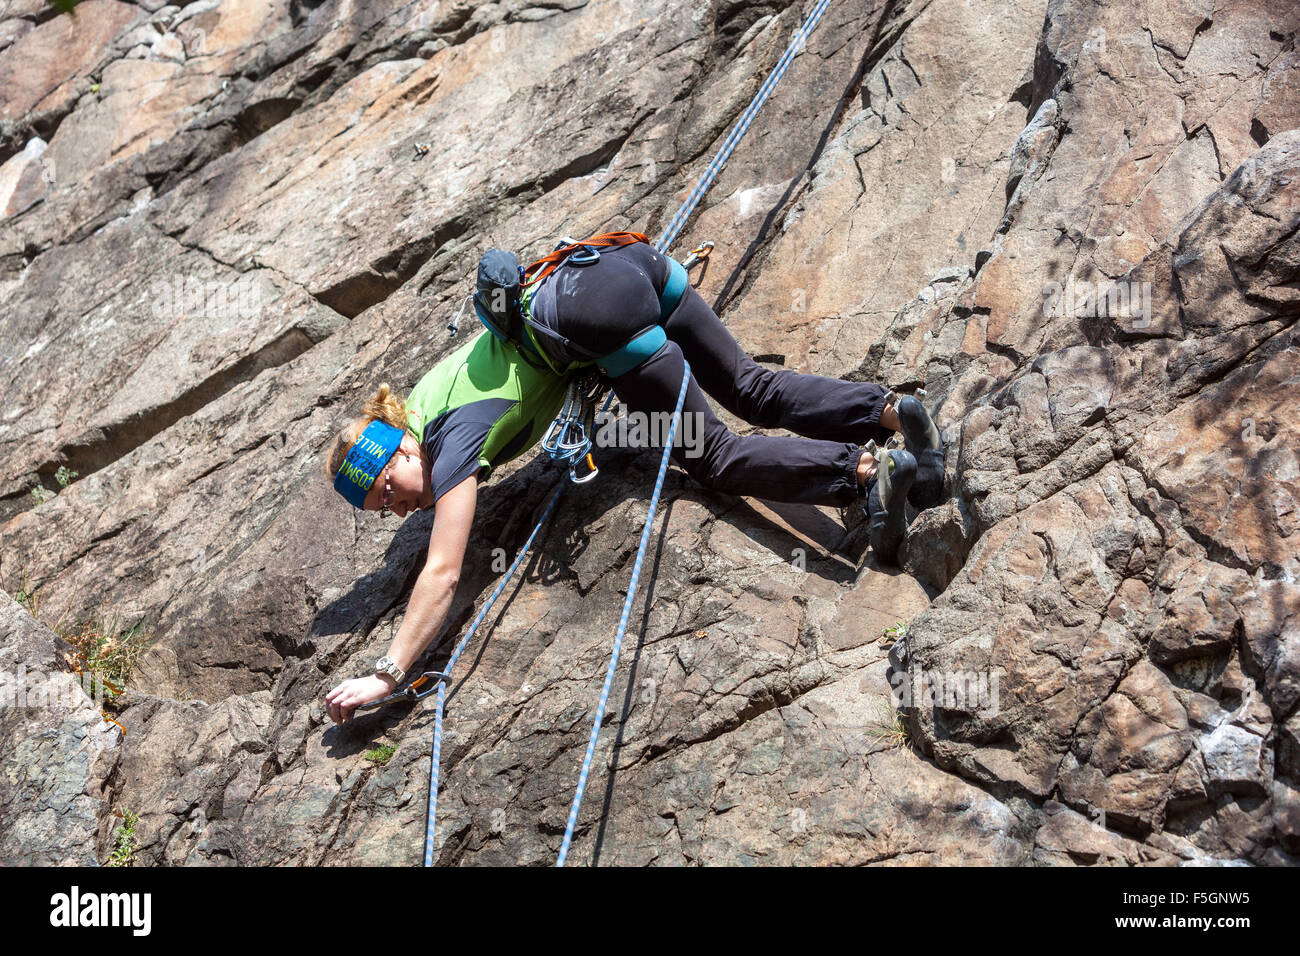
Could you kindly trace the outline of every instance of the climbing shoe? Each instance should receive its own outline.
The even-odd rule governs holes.
[[[942,437],[919,399],[909,395],[897,399],[893,405],[899,417],[905,448],[916,461],[916,477],[908,494],[908,499],[917,510],[924,510],[941,503],[943,493],[945,452]]]
[[[878,559],[883,563],[894,564],[906,530],[906,503],[917,472],[916,460],[907,450],[891,449],[878,454],[876,475],[867,494],[865,508],[868,519],[870,545]]]

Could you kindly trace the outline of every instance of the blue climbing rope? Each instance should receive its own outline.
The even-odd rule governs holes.
[[[686,362],[683,379],[660,465],[612,652],[556,865],[560,868],[565,864],[583,797],[637,587],[690,378],[690,365]],[[830,0],[819,0],[813,9],[691,192],[654,245],[655,250],[665,254],[753,121],[758,112],[830,4]],[[511,579],[551,514],[558,499],[569,481],[563,477],[551,497],[541,518],[510,567],[455,649],[439,680],[436,700],[424,861],[424,867],[432,866],[435,830],[443,715],[448,676],[463,650]],[[615,395],[611,390],[601,407],[601,416],[607,411]]]
[[[596,711],[575,794],[557,861],[557,867],[564,866],[581,806],[604,714],[620,655],[621,645],[629,620],[636,593],[643,562],[651,536],[654,521],[690,378],[690,364],[684,360],[684,373],[664,448],[619,624]]]
[[[762,86],[724,142],[718,153],[706,169],[692,191],[655,244],[656,249],[664,253],[673,242],[700,200],[727,161],[737,144],[776,85],[829,5],[830,0],[819,0]]]
[[[434,842],[443,717],[447,683],[453,668],[470,640],[514,575],[541,529],[549,518],[560,496],[567,485],[567,481],[561,480],[552,495],[539,521],[505,574],[456,646],[443,671],[438,686],[435,708],[433,745],[431,759],[427,821],[423,863],[425,867],[431,867],[433,862]]]

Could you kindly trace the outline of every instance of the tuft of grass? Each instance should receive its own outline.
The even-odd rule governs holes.
[[[363,757],[377,766],[381,766],[387,763],[391,758],[395,752],[395,748],[390,745],[382,745],[364,753]]]
[[[40,600],[28,577],[24,574],[19,588],[13,593],[13,597],[26,611],[70,646],[73,653],[65,656],[70,670],[80,674],[90,674],[102,684],[105,695],[110,698],[119,696],[128,684],[139,656],[152,637],[142,621],[129,626],[123,625],[116,616],[100,615],[69,624],[62,620],[52,623],[40,619]]]
[[[881,636],[883,646],[888,647],[906,636],[909,622],[900,620],[884,630]]]
[[[75,479],[79,476],[79,472],[69,468],[65,465],[61,465],[54,473],[54,478],[61,488],[65,488]],[[39,506],[57,496],[57,492],[41,485],[35,485],[28,490],[30,495]]]
[[[79,672],[92,674],[102,681],[107,697],[119,696],[126,688],[139,656],[151,636],[140,622],[125,628],[114,618],[97,618],[76,623],[69,626],[57,625],[51,629],[73,648],[72,668]]]
[[[894,706],[891,700],[880,704],[877,718],[866,725],[866,731],[868,735],[881,741],[889,750],[906,748],[910,750],[914,749],[905,723],[901,714]]]
[[[123,822],[118,826],[115,835],[115,845],[106,866],[111,867],[128,867],[132,865],[134,856],[138,849],[136,839],[135,828],[139,817],[128,809],[118,813]]]

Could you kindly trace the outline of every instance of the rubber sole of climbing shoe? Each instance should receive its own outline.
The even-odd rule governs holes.
[[[869,541],[878,561],[889,564],[896,564],[898,551],[906,532],[906,503],[917,472],[916,459],[904,449],[894,449],[885,452],[881,457],[876,476],[867,496],[866,509],[869,526]]]
[[[904,396],[897,401],[895,408],[898,415],[905,448],[916,459],[917,469],[916,478],[908,495],[908,499],[919,511],[932,507],[942,502],[945,461],[945,451],[941,435],[920,401],[913,396]]]

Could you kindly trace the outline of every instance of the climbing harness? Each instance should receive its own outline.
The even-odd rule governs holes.
[[[659,322],[637,333],[612,353],[557,368],[539,343],[529,315],[529,303],[539,281],[562,265],[585,266],[600,261],[600,249],[649,241],[644,234],[629,232],[605,233],[580,241],[564,236],[553,252],[523,268],[512,253],[498,249],[489,250],[479,261],[475,292],[466,298],[448,327],[453,335],[458,331],[460,315],[471,300],[484,327],[497,339],[513,346],[525,361],[571,377],[563,405],[541,444],[552,460],[567,468],[571,482],[586,483],[599,472],[591,453],[596,404],[605,386],[599,374],[612,379],[631,371],[659,351],[668,339],[662,325],[676,308],[690,283],[686,268],[669,257],[669,275],[659,296],[660,310]],[[693,264],[707,256],[713,245],[710,241],[692,251],[689,261]]]
[[[536,367],[548,369],[558,375],[566,375],[576,369],[594,365],[607,377],[615,378],[636,367],[658,351],[667,340],[662,324],[678,305],[689,283],[689,276],[682,265],[669,257],[669,273],[664,287],[659,293],[660,310],[659,323],[642,330],[618,348],[607,354],[559,367],[541,343],[548,331],[533,323],[530,314],[530,303],[538,283],[564,264],[582,268],[600,261],[599,249],[650,241],[644,234],[630,232],[604,233],[581,241],[564,236],[554,251],[526,267],[520,266],[514,253],[492,248],[481,257],[477,271],[476,290],[471,297],[477,314],[484,327],[501,342],[512,345],[523,360]],[[461,310],[448,326],[453,335],[458,331]]]
[[[401,692],[362,708],[376,707],[397,698],[422,699],[437,690],[423,864],[432,867],[445,699],[450,674],[464,649],[512,578],[550,517],[567,484],[587,481],[597,473],[590,456],[592,418],[590,412],[599,390],[599,380],[593,390],[589,380],[572,382],[563,408],[543,443],[553,459],[569,464],[569,481],[559,481],[533,531],[455,648],[444,671],[428,671]],[[646,553],[691,374],[689,363],[684,362],[683,378],[656,479],[611,654],[556,865],[564,866],[574,833]],[[491,306],[517,307],[523,300],[523,289],[541,281],[564,261],[579,265],[599,261],[599,248],[649,240],[642,233],[606,233],[580,242],[566,239],[551,253],[519,272],[516,286],[513,275],[503,268],[498,273],[508,294],[504,302],[486,302],[487,320],[478,295],[468,297],[492,334],[508,335],[510,314]],[[819,0],[770,74],[659,239],[652,246],[665,254],[789,65],[831,2]],[[667,340],[661,325],[641,333],[618,350],[592,363],[604,374],[614,378],[648,358]],[[687,269],[707,257],[714,246],[710,241],[692,250],[684,266],[670,257],[670,279],[661,297],[661,320],[672,312],[688,284]],[[585,458],[591,473],[578,477],[574,467]],[[448,327],[454,336],[465,302]],[[519,299],[511,304],[508,293],[512,286],[519,291]],[[611,390],[602,408],[602,415],[614,398]],[[528,325],[524,322],[519,329],[521,338]],[[479,293],[484,292],[481,268]],[[432,684],[415,687],[427,678]]]
[[[598,246],[605,248],[632,244],[636,242],[649,242],[645,234],[624,231],[600,234],[580,242],[566,236],[552,252],[529,265],[525,270],[528,277],[522,284],[526,286],[536,284],[551,274],[558,266],[566,261],[576,265],[589,265],[599,260]]]

